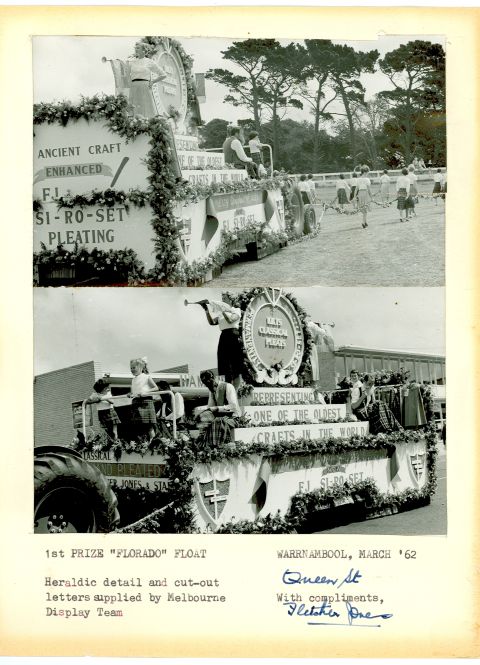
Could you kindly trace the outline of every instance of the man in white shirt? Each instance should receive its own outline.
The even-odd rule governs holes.
[[[246,155],[242,145],[244,139],[243,132],[240,127],[235,126],[230,128],[230,136],[227,137],[223,145],[224,158],[226,164],[231,164],[240,169],[246,169],[248,174],[252,178],[257,178],[257,173],[256,166],[252,159]]]
[[[200,378],[202,382],[210,391],[208,403],[207,407],[199,407],[204,411],[211,411],[216,416],[224,416],[229,415],[240,416],[241,412],[238,401],[236,392],[232,384],[222,381],[210,370],[205,370],[200,373]]]

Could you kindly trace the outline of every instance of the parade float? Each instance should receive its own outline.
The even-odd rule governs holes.
[[[42,447],[36,454],[35,474],[36,530],[40,532],[114,530],[125,533],[146,532],[188,533],[203,532],[230,533],[295,533],[320,531],[341,521],[356,521],[426,505],[436,488],[436,436],[428,386],[398,386],[398,377],[384,373],[379,377],[378,394],[395,392],[401,398],[415,390],[424,397],[420,405],[425,415],[415,427],[410,424],[388,432],[372,431],[371,422],[353,417],[346,403],[346,393],[336,386],[333,363],[324,375],[313,372],[314,365],[328,367],[333,353],[329,338],[314,337],[308,316],[292,296],[279,290],[259,288],[228,296],[231,302],[243,312],[239,329],[244,356],[243,383],[238,392],[242,415],[221,418],[230,435],[215,443],[192,416],[192,406],[207,402],[207,389],[193,388],[194,380],[174,390],[185,394],[186,414],[184,423],[166,432],[163,426],[152,441],[136,436],[129,425],[130,397],[118,395],[116,407],[120,417],[119,440],[114,440],[101,432],[79,438],[74,449]],[[69,484],[74,485],[72,502]]]
[[[33,172],[34,280],[39,285],[142,283],[198,285],[216,275],[225,263],[241,255],[251,259],[258,259],[285,246],[288,240],[316,230],[315,206],[305,206],[295,181],[285,177],[267,177],[260,180],[248,179],[246,171],[224,163],[223,152],[208,152],[199,148],[200,113],[191,60],[177,40],[160,37],[145,37],[136,44],[136,57],[124,61],[110,60],[115,80],[116,94],[82,98],[79,103],[41,103],[34,106]],[[145,61],[163,73],[157,82],[132,80],[134,67]],[[141,94],[139,105],[137,85],[148,86]]]

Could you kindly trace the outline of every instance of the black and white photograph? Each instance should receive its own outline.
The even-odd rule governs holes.
[[[446,392],[443,289],[283,289],[259,287],[227,292],[211,289],[36,289],[35,294],[35,533],[107,532],[124,533],[236,533],[292,534],[317,532],[413,535],[446,534]]]
[[[410,35],[365,41],[201,38],[36,36],[33,40],[34,129],[33,168],[34,283],[39,286],[86,285],[210,286],[217,288],[268,286],[443,286],[445,261],[446,132],[445,37]]]

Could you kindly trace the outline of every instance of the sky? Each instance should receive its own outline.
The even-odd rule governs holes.
[[[114,80],[109,63],[102,63],[102,57],[125,59],[133,53],[133,46],[140,37],[72,37],[36,36],[33,41],[34,103],[67,100],[78,101],[81,94],[88,97],[98,93],[114,94]],[[230,40],[215,38],[178,38],[185,50],[194,60],[193,73],[203,73],[215,67],[233,69],[234,65],[223,59],[221,52],[228,48]],[[206,84],[206,102],[201,105],[202,118],[206,123],[214,118],[222,118],[232,122],[249,117],[249,111],[222,102],[228,89],[207,79]],[[400,37],[396,36],[382,37],[375,41],[360,41],[336,42],[353,46],[357,50],[367,50],[378,49],[382,58],[387,52],[415,39],[415,35]],[[361,80],[367,90],[366,97],[370,98],[380,90],[392,88],[388,78],[380,72],[361,76]],[[301,121],[311,117],[306,107],[303,111],[290,109],[288,117]],[[421,39],[444,43],[443,37],[422,35]],[[329,110],[339,111],[341,107],[332,105]],[[286,44],[293,40],[279,40]],[[235,73],[243,74],[240,67]]]
[[[221,299],[221,291],[207,288],[198,289],[140,288],[83,288],[79,289],[65,288],[34,289],[34,351],[36,375],[87,361],[98,361],[103,372],[129,374],[129,360],[134,357],[147,356],[150,372],[186,363],[190,364],[190,373],[197,376],[201,369],[216,367],[216,352],[219,334],[218,327],[208,325],[204,312],[198,305],[184,306],[184,300]],[[322,323],[335,323],[333,334],[336,346],[348,345],[444,355],[445,351],[444,302],[445,292],[443,288],[314,288],[288,289],[312,318]]]

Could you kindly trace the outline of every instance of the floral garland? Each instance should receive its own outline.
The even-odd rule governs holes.
[[[97,278],[101,279],[107,277],[117,283],[122,283],[126,281],[130,283],[142,283],[146,280],[143,264],[138,258],[135,252],[131,249],[117,250],[102,250],[95,248],[91,251],[75,244],[73,250],[66,250],[61,244],[54,250],[47,249],[45,245],[41,242],[41,251],[34,253],[33,260],[34,272],[38,274],[42,270],[49,271],[62,268],[74,269],[77,274],[82,275],[84,279]],[[40,276],[34,279],[35,283],[43,281]]]
[[[56,103],[44,103],[34,104],[33,111],[33,125],[58,123],[65,127],[70,121],[77,121],[81,119],[106,121],[107,128],[124,138],[128,142],[133,140],[142,134],[149,133],[151,121],[140,117],[127,115],[128,101],[124,95],[96,95],[91,98],[81,97],[81,101],[78,105],[67,101]]]
[[[347,481],[343,484],[327,488],[321,488],[305,493],[300,492],[292,497],[289,509],[284,517],[277,515],[250,521],[246,520],[226,523],[217,530],[216,534],[235,533],[264,534],[279,533],[296,533],[308,531],[309,526],[321,510],[331,508],[334,500],[356,497],[364,502],[365,508],[371,513],[380,512],[390,509],[396,512],[417,502],[423,502],[435,493],[437,484],[436,475],[436,463],[437,453],[434,430],[430,429],[426,435],[427,447],[427,463],[428,477],[425,486],[418,490],[409,488],[397,493],[382,493],[373,479],[369,478],[365,480],[354,483]]]
[[[129,204],[139,208],[145,207],[150,201],[150,194],[137,188],[131,188],[126,192],[121,190],[107,189],[102,192],[93,189],[90,193],[73,195],[69,192],[65,195],[53,199],[57,205],[58,209],[79,207],[82,208],[88,206],[99,206],[112,207],[118,205],[123,205],[128,212],[129,208]]]
[[[157,282],[171,285],[175,282],[172,278],[180,258],[177,242],[179,235],[178,227],[173,212],[173,198],[176,186],[176,180],[172,166],[173,157],[169,142],[169,128],[166,120],[157,117],[148,120],[127,115],[127,99],[122,96],[96,96],[92,98],[83,98],[79,105],[63,102],[59,104],[34,104],[34,126],[43,123],[59,123],[66,126],[69,121],[75,121],[81,118],[88,120],[106,120],[107,127],[129,141],[144,133],[150,135],[150,149],[146,161],[150,172],[148,192],[143,193],[138,190],[132,190],[133,201],[138,205],[148,198],[154,214],[152,224],[155,234],[154,244],[156,257],[156,264],[149,277]],[[62,197],[61,205],[75,204],[76,197]],[[107,198],[114,202],[122,197],[123,193],[110,194]],[[100,256],[97,250],[88,251],[84,248],[85,252],[95,259]],[[93,193],[84,197],[86,201],[90,198],[103,195]],[[43,263],[45,257],[40,257]]]
[[[193,439],[183,432],[174,440],[158,436],[150,444],[145,438],[134,441],[115,441],[103,433],[88,441],[76,444],[77,450],[113,450],[116,460],[121,459],[122,453],[137,452],[144,455],[158,453],[167,457],[167,476],[170,480],[168,491],[160,499],[168,505],[160,510],[153,490],[119,490],[119,502],[126,513],[125,519],[135,519],[152,511],[130,528],[122,528],[122,532],[162,532],[195,533],[193,509],[193,469],[196,464],[208,464],[248,458],[253,455],[263,455],[283,458],[293,455],[334,454],[364,450],[385,450],[390,456],[398,443],[417,441],[424,437],[427,442],[427,463],[429,474],[428,482],[422,490],[406,490],[402,493],[381,495],[378,490],[370,492],[369,501],[376,509],[391,505],[400,506],[433,494],[436,487],[435,465],[436,455],[436,434],[434,424],[422,430],[411,430],[366,436],[354,435],[347,438],[333,437],[326,439],[301,439],[269,445],[262,443],[225,442],[214,445],[205,440]],[[352,489],[347,482],[344,486],[293,496],[290,511],[285,518],[274,517],[252,523],[242,522],[222,527],[220,533],[285,533],[292,528],[297,529],[302,523],[302,516],[320,508],[329,498],[340,498],[360,489]],[[233,423],[238,427],[247,421],[240,418]],[[135,504],[138,491],[139,505]]]
[[[268,178],[262,180],[246,179],[239,181],[213,182],[207,185],[197,184],[186,182],[178,185],[175,195],[175,200],[179,203],[186,205],[190,203],[194,203],[207,198],[216,194],[235,193],[253,191],[260,188],[270,191],[277,189],[282,189],[285,185],[286,180],[283,176],[282,177]]]

